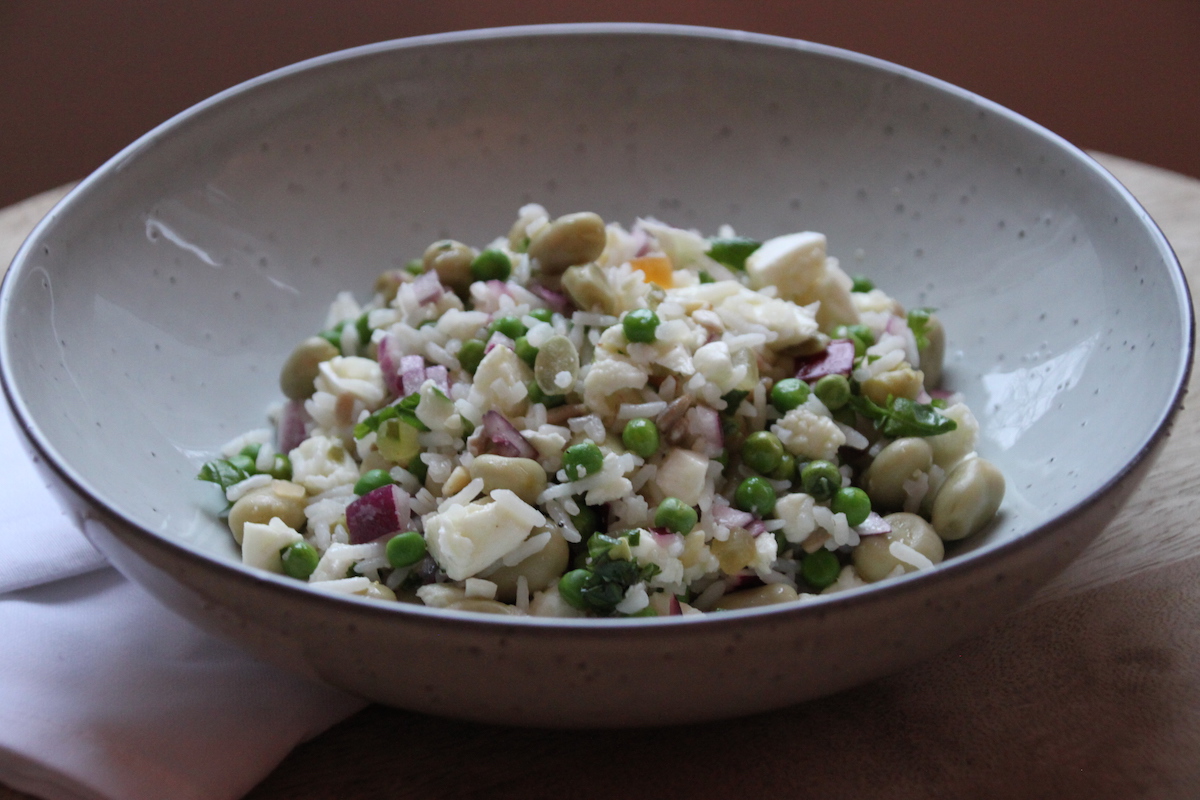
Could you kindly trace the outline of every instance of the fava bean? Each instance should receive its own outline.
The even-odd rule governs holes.
[[[944,559],[944,545],[931,524],[916,514],[900,512],[888,515],[883,519],[893,528],[890,533],[867,536],[852,550],[852,563],[863,581],[872,582],[880,580],[891,574],[897,566],[902,566],[905,572],[915,571],[917,567],[902,561],[892,554],[890,547],[893,542],[901,542],[927,558],[936,565]]]
[[[868,379],[861,384],[861,392],[873,402],[882,406],[887,404],[889,397],[902,397],[913,400],[917,398],[923,388],[924,376],[920,370],[914,370],[908,363],[903,363],[898,368],[887,371]]]
[[[934,498],[931,518],[934,529],[943,540],[952,541],[967,537],[982,529],[997,513],[1005,492],[1005,479],[999,470],[991,463],[981,458],[975,457],[961,462],[948,475]]]
[[[544,226],[533,235],[528,247],[528,255],[536,262],[543,273],[560,274],[569,267],[594,261],[601,255],[607,243],[607,233],[604,221],[597,214],[590,212],[579,212],[562,216]]]
[[[874,509],[883,511],[903,508],[907,497],[903,484],[912,479],[916,473],[929,471],[933,463],[932,447],[923,439],[915,436],[897,439],[886,446],[877,456],[862,476],[862,482]]]
[[[586,311],[614,314],[618,311],[617,298],[603,271],[594,263],[568,267],[562,277],[562,283],[576,305]]]
[[[228,524],[235,541],[241,545],[245,523],[268,524],[273,518],[278,517],[293,530],[300,530],[306,523],[306,517],[304,512],[306,492],[303,486],[289,481],[274,480],[269,485],[251,492],[238,499],[231,508],[228,517]]]
[[[432,244],[426,249],[422,260],[425,271],[436,271],[440,282],[459,293],[465,293],[474,279],[471,272],[471,264],[476,256],[475,250],[466,244],[452,240],[440,240]]]
[[[721,597],[714,606],[714,610],[734,610],[766,606],[799,600],[799,596],[796,590],[786,584],[770,584],[727,594]]]
[[[920,369],[924,377],[924,386],[927,390],[936,388],[940,385],[944,359],[945,345],[945,329],[936,315],[931,313],[928,317],[928,321],[925,331],[926,347],[922,347],[918,350]]]
[[[510,457],[485,454],[477,457],[472,461],[469,471],[472,478],[481,479],[484,483],[483,492],[487,494],[498,489],[504,489],[514,492],[522,501],[535,506],[538,497],[546,488],[548,483],[546,472],[537,461],[527,458]]]
[[[516,601],[518,577],[525,576],[529,592],[543,591],[556,583],[567,568],[570,556],[568,544],[559,531],[555,529],[550,531],[552,537],[542,549],[513,566],[503,566],[487,575],[487,579],[497,585],[497,599],[509,603]],[[532,535],[538,535],[544,531],[535,529]]]
[[[306,339],[294,349],[282,366],[280,376],[280,387],[284,395],[293,400],[302,400],[312,396],[315,391],[314,383],[319,373],[319,364],[340,355],[340,350],[327,340],[317,335]]]

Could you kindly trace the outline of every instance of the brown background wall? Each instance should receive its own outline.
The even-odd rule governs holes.
[[[768,0],[737,2],[730,0],[444,0],[440,2],[283,0],[74,0],[0,0],[0,207],[86,174],[149,128],[212,93],[276,67],[333,50],[386,39],[465,28],[564,21],[653,21],[728,27],[813,40],[888,59],[960,85],[1017,110],[1076,143],[1200,177],[1200,0],[1008,0],[985,3],[974,0]]]

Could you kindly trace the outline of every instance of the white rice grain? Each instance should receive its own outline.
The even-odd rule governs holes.
[[[889,544],[889,552],[898,560],[904,563],[915,567],[919,570],[929,569],[934,566],[933,562],[923,554],[903,542],[894,541]]]

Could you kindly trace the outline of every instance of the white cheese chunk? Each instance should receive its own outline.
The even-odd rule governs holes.
[[[689,506],[699,505],[701,494],[704,488],[709,462],[707,457],[691,450],[675,449],[664,460],[657,471],[656,482],[664,496],[677,498]]]
[[[425,536],[430,553],[451,579],[457,581],[473,576],[521,545],[535,527],[545,524],[545,516],[508,490],[498,489],[491,493],[493,502],[449,506],[425,518]]]
[[[242,549],[242,560],[244,564],[278,573],[283,573],[281,551],[292,544],[303,540],[302,536],[276,516],[266,524],[246,522],[243,530]]]

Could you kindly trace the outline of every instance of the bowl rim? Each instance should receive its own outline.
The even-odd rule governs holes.
[[[739,30],[675,24],[632,22],[590,22],[498,27],[445,32],[376,42],[326,53],[272,70],[223,90],[166,119],[130,143],[72,188],[37,224],[19,248],[0,284],[0,383],[19,430],[61,484],[141,542],[206,570],[216,567],[226,578],[307,603],[352,603],[359,613],[407,616],[413,623],[478,627],[493,632],[550,628],[580,634],[624,634],[641,629],[656,632],[663,626],[702,625],[707,626],[744,625],[753,620],[771,620],[782,615],[826,615],[832,607],[843,608],[875,603],[951,580],[1034,545],[1062,525],[1084,514],[1139,465],[1167,433],[1172,418],[1181,409],[1194,362],[1195,322],[1187,278],[1174,251],[1162,231],[1128,189],[1082,149],[1025,116],[957,85],[884,59],[817,42]],[[100,498],[50,444],[21,397],[12,372],[7,332],[15,285],[31,268],[32,256],[42,236],[99,184],[111,179],[124,165],[177,128],[243,94],[291,76],[394,51],[474,42],[565,37],[622,37],[641,36],[716,41],[777,48],[850,63],[911,80],[997,115],[1056,146],[1118,194],[1147,230],[1163,257],[1186,335],[1174,377],[1174,389],[1138,449],[1119,470],[1078,503],[1007,541],[991,544],[940,563],[933,570],[921,570],[842,593],[819,595],[804,601],[711,614],[645,618],[559,618],[505,616],[434,608],[407,603],[387,604],[365,598],[322,591],[307,584],[206,554],[140,525]]]

